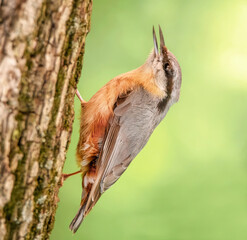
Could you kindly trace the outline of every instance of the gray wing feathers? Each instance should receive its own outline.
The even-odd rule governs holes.
[[[114,110],[113,123],[118,121],[119,127],[119,131],[115,132],[114,141],[110,140],[113,138],[110,135],[112,127],[111,123],[110,126],[109,131],[103,147],[102,164],[100,168],[104,170],[101,180],[100,187],[101,194],[102,193],[118,180],[118,179],[126,169],[135,156],[136,156],[145,145],[154,129],[156,122],[155,120],[156,112],[153,108],[154,104],[154,99],[144,90],[140,88],[139,90],[131,92],[127,98],[119,103]]]
[[[114,166],[107,176],[104,179],[102,185],[103,189],[100,190],[103,191],[104,191],[108,189],[111,185],[115,183],[125,170],[126,170],[132,159],[129,157],[125,159],[121,164]]]

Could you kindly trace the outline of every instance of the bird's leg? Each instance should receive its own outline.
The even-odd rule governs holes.
[[[85,99],[84,101],[80,94],[77,88],[76,90],[76,94],[79,99],[81,102],[82,103],[86,103]]]
[[[69,177],[77,174],[82,172],[82,170],[81,170],[68,174],[62,174],[62,176],[64,179],[65,180]]]
[[[82,170],[80,170],[73,173],[67,174],[62,174],[61,179],[60,185],[63,186],[63,182],[69,177],[77,174],[82,172]]]

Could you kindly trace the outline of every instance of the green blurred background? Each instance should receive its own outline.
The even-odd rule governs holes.
[[[60,201],[56,217],[55,227],[51,236],[52,240],[86,239],[90,240],[119,239],[137,240],[154,239],[177,240],[247,240],[247,100],[247,2],[239,0],[210,1],[154,0],[94,0],[91,29],[87,38],[82,75],[78,87],[83,97],[87,100],[101,87],[116,75],[133,69],[143,64],[152,47],[152,26],[160,24],[164,32],[166,45],[176,56],[181,66],[183,74],[180,102],[171,108],[165,119],[154,132],[149,142],[116,184],[105,193],[85,220],[76,234],[72,235],[68,228],[79,207],[81,192],[81,176],[75,176],[66,181],[60,191]],[[76,115],[71,142],[64,169],[65,174],[78,170],[75,159],[75,151],[79,133],[79,124],[80,102],[75,98],[75,109]]]

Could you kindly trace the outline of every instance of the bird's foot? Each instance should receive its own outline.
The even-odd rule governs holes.
[[[80,94],[77,88],[76,90],[76,94],[79,99],[81,103],[86,103],[85,99],[84,101]]]

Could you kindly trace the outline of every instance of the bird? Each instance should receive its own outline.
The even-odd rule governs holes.
[[[77,231],[83,220],[93,208],[103,193],[113,185],[125,171],[131,162],[142,149],[148,141],[152,133],[157,126],[166,115],[170,107],[179,100],[182,76],[180,66],[175,56],[166,47],[162,30],[159,25],[160,49],[159,49],[155,30],[153,26],[153,41],[154,47],[144,64],[136,69],[120,75],[112,79],[104,86],[87,102],[82,97],[77,89],[76,94],[81,102],[80,134],[76,152],[77,160],[80,170],[74,173],[64,175],[64,179],[70,176],[78,173],[82,173],[82,188],[83,188],[79,210],[69,226],[70,230],[74,233]]]

